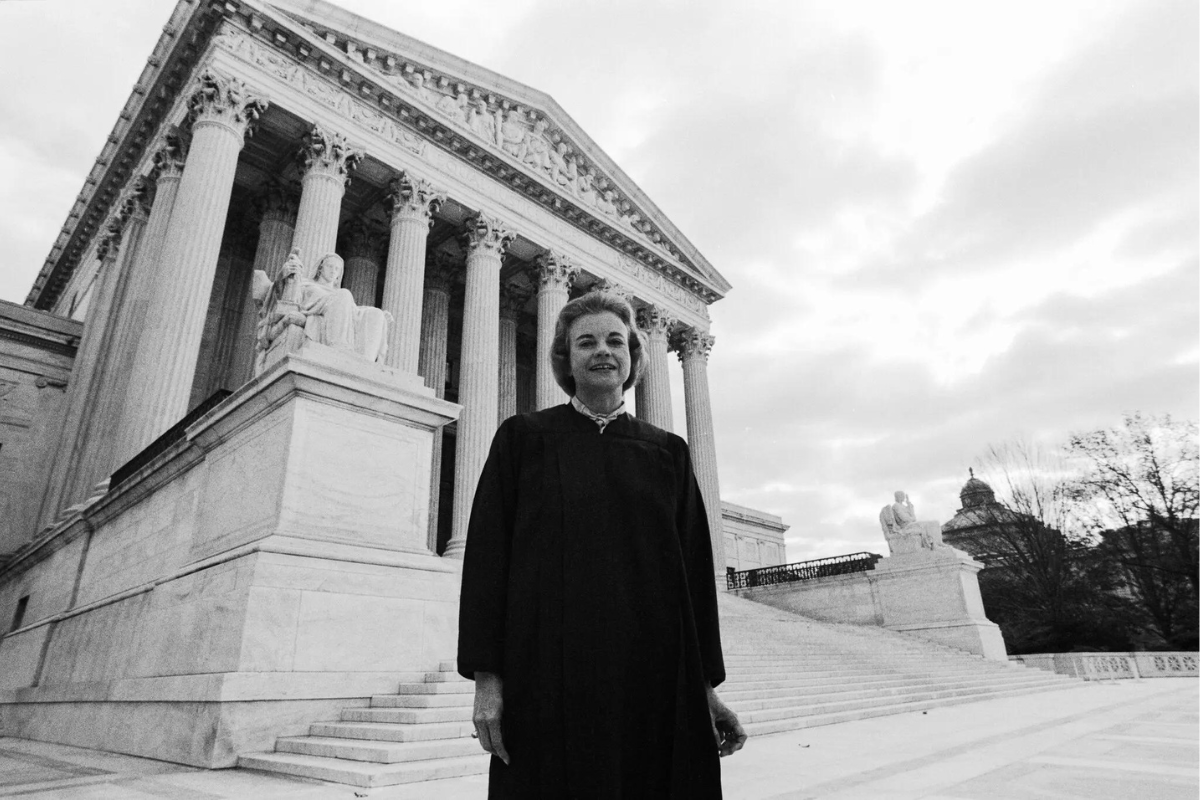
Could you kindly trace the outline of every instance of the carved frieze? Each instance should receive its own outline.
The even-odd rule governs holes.
[[[397,124],[383,114],[355,100],[344,90],[334,86],[288,57],[260,45],[242,32],[231,28],[225,28],[213,38],[215,45],[262,69],[266,73],[286,82],[350,120],[418,155],[425,151],[428,143],[418,135]]]

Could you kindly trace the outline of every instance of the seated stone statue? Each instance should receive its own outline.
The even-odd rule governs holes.
[[[882,508],[880,514],[880,523],[892,555],[932,550],[945,547],[942,539],[940,522],[932,521],[917,521],[914,507],[904,491],[895,491],[895,502]]]
[[[372,363],[382,360],[386,352],[388,327],[392,320],[390,314],[378,308],[357,306],[349,290],[340,287],[345,264],[341,257],[331,253],[322,258],[312,279],[304,278],[304,266],[297,251],[293,250],[273,283],[263,271],[256,271],[254,278],[255,298],[259,305],[257,374],[286,354],[298,351],[307,340],[352,353]]]

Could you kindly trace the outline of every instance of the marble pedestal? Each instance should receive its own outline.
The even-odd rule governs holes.
[[[435,398],[416,376],[380,368],[315,344],[279,362],[188,429],[186,436],[133,476],[21,554],[0,572],[0,591],[29,595],[27,623],[0,641],[0,734],[116,751],[209,768],[233,766],[238,753],[271,749],[276,736],[305,733],[309,724],[417,679],[455,652],[460,562],[440,559],[426,549],[431,448],[435,430],[455,417],[459,407]]]
[[[1007,653],[999,627],[986,618],[976,575],[983,566],[961,551],[948,547],[934,549],[894,555],[880,560],[871,574],[881,623],[884,627],[971,652],[990,660],[1007,661]]]

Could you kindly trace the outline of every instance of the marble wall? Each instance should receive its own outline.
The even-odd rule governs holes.
[[[15,551],[34,537],[44,489],[47,483],[66,402],[66,392],[77,344],[83,329],[82,323],[0,300],[0,557]],[[2,618],[0,624],[7,624],[10,618]]]

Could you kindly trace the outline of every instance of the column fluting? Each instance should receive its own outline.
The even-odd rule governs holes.
[[[565,394],[555,381],[550,364],[550,351],[554,335],[554,329],[559,313],[568,301],[571,285],[578,272],[578,266],[564,254],[550,252],[538,257],[534,273],[537,279],[538,290],[537,301],[537,332],[535,360],[535,403],[538,410],[560,404],[566,400]]]
[[[445,195],[424,179],[405,173],[391,183],[389,198],[391,206],[391,231],[386,265],[382,308],[394,316],[389,331],[388,351],[383,361],[389,366],[408,372],[417,372],[420,352],[423,296],[422,285],[428,235],[435,213],[445,199]]]
[[[239,81],[207,71],[200,77],[201,89],[191,98],[193,136],[156,274],[154,297],[140,341],[129,394],[138,399],[134,451],[140,450],[186,414],[191,389],[238,158],[247,128],[267,104],[251,95]]]
[[[273,180],[256,200],[256,209],[259,213],[258,236],[251,273],[262,270],[272,282],[277,278],[288,256],[294,235],[297,204],[297,193],[294,185]],[[233,356],[233,362],[242,379],[239,383],[249,380],[258,373],[258,309],[253,297],[253,277],[251,277],[251,289],[247,297]]]
[[[137,438],[140,434],[135,414],[140,407],[135,398],[129,397],[136,369],[139,341],[144,331],[156,284],[155,277],[175,204],[185,161],[185,150],[179,137],[169,136],[155,155],[155,181],[149,216],[129,278],[132,289],[116,323],[111,349],[119,360],[113,372],[114,380],[109,392],[119,405],[114,414],[115,434],[109,473],[123,465],[140,449]]]
[[[306,277],[312,278],[322,257],[335,252],[341,204],[350,173],[362,158],[362,152],[349,146],[345,137],[316,125],[305,137],[297,158],[302,175],[300,198],[292,247],[299,250],[300,258],[304,264]]]
[[[517,413],[517,331],[520,312],[529,298],[528,294],[512,284],[508,284],[501,288],[500,301],[498,373],[498,424]]]
[[[514,237],[498,220],[481,214],[467,221],[467,246],[466,279],[459,386],[459,402],[463,407],[457,426],[453,521],[451,538],[445,552],[446,556],[461,558],[465,548],[466,532],[475,491],[495,431],[498,406],[497,374],[499,323],[499,274],[503,252]]]
[[[379,274],[379,254],[382,249],[382,236],[362,219],[358,219],[349,224],[343,236],[343,249],[345,257],[344,272],[342,286],[351,292],[356,304],[360,306],[375,306],[377,301],[377,293]]]
[[[642,334],[645,357],[645,369],[636,393],[637,413],[638,417],[664,430],[673,431],[673,414],[671,402],[668,359],[669,336],[675,321],[661,308],[651,305],[639,310],[637,314],[637,325]]]
[[[716,450],[707,373],[707,360],[715,339],[707,333],[692,330],[684,332],[674,338],[672,344],[678,355],[683,367],[688,443],[696,476],[706,508],[713,553],[714,573],[718,581],[724,582],[726,565]]]
[[[447,371],[449,316],[451,289],[456,275],[462,270],[445,253],[435,253],[426,265],[418,372],[424,379],[426,386],[433,388],[438,399],[444,399]],[[431,468],[431,488],[429,522],[429,549],[436,553],[439,523],[444,432],[439,426],[434,432]]]

